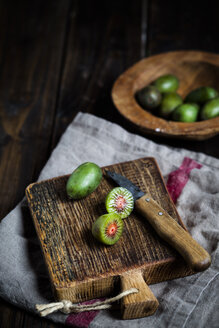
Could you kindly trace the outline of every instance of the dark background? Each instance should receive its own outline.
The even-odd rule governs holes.
[[[219,29],[219,1],[200,1],[128,0],[124,1],[68,0],[25,0],[18,1],[0,0],[0,172],[0,220],[23,198],[25,187],[30,183],[36,180],[40,172],[65,129],[79,111],[88,112],[121,125],[130,132],[137,133],[117,111],[112,102],[110,94],[113,82],[125,70],[141,58],[155,54],[173,50],[200,50],[219,53],[218,35]],[[20,310],[2,301],[0,308],[0,327],[59,327],[46,320]],[[205,141],[187,141],[147,136],[152,140],[164,144],[203,152],[219,158],[219,136]]]

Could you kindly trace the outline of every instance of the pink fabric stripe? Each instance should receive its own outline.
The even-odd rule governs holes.
[[[75,314],[71,313],[73,314],[68,315],[67,320],[66,318],[65,324],[70,326],[82,328],[88,328],[90,324],[99,312],[100,311],[86,311],[88,312],[83,312]],[[103,299],[97,299],[84,302],[80,304],[92,304],[96,302],[105,299],[101,298]]]
[[[184,187],[188,181],[191,170],[195,168],[199,169],[203,166],[190,158],[185,157],[180,167],[176,170],[170,173],[168,179],[167,184],[167,188],[175,204]],[[87,328],[90,326],[89,325],[99,312],[100,311],[91,311],[87,312],[84,312],[76,314],[72,314],[68,315],[68,316],[65,323],[70,326],[81,328]],[[94,300],[82,303],[83,304],[92,304],[100,300],[98,299]]]
[[[173,200],[175,204],[182,191],[187,182],[188,182],[190,173],[194,168],[201,169],[202,165],[191,159],[187,157],[185,157],[180,167],[176,170],[170,173],[168,179],[167,184],[167,188],[172,199],[174,199]]]

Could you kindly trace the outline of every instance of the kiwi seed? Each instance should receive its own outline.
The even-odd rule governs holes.
[[[119,214],[122,219],[127,218],[130,214],[132,211],[134,207],[134,200],[133,196],[131,192],[125,188],[121,187],[116,187],[109,192],[106,198],[105,204],[107,212],[110,213],[114,213]]]

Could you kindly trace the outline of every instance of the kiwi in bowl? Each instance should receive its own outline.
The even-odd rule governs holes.
[[[143,133],[148,134],[153,134],[161,136],[187,139],[202,140],[212,137],[219,133],[219,116],[205,116],[201,115],[202,109],[207,102],[199,101],[188,101],[187,96],[193,91],[205,87],[207,90],[207,97],[211,97],[207,101],[211,101],[212,94],[217,95],[219,88],[219,77],[218,73],[219,67],[219,55],[196,51],[176,51],[153,56],[149,57],[138,62],[121,75],[115,82],[112,91],[112,99],[119,112],[138,129]],[[178,120],[177,116],[172,109],[170,115],[164,115],[160,109],[160,105],[152,109],[145,108],[138,102],[137,95],[139,91],[148,86],[157,86],[157,80],[162,82],[163,77],[171,75],[175,77],[175,83],[172,90],[164,91],[158,90],[161,94],[163,98],[167,92],[175,92],[181,97],[184,103],[196,104],[200,107],[195,121],[184,122],[181,118]],[[179,104],[175,109],[182,104]]]

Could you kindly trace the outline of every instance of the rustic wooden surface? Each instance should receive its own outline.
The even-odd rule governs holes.
[[[106,213],[105,204],[106,195],[115,185],[113,181],[104,174],[105,170],[103,168],[103,177],[99,186],[92,194],[83,199],[75,201],[70,200],[67,196],[65,188],[68,176],[64,176],[41,182],[32,184],[26,190],[27,199],[34,221],[36,229],[44,255],[53,289],[58,299],[70,299],[73,303],[106,296],[116,292],[115,285],[122,275],[131,270],[140,271],[145,279],[147,284],[160,282],[166,280],[187,275],[192,273],[181,256],[160,238],[151,227],[146,218],[140,215],[135,210],[124,222],[124,232],[118,243],[110,247],[102,245],[94,239],[91,232],[93,222],[101,215]],[[182,226],[182,222],[168,193],[155,160],[151,158],[144,158],[107,167],[110,171],[114,171],[125,176],[139,187],[144,192],[151,197],[177,222]],[[129,309],[127,300],[123,318],[132,318],[145,315],[145,302],[140,303],[139,297]],[[178,264],[173,271],[174,263],[180,264],[182,270],[178,270]],[[150,313],[157,308],[149,306]],[[140,308],[134,314],[133,308]],[[136,282],[138,282],[138,273],[136,273]],[[152,303],[156,304],[153,298]]]
[[[1,69],[0,82],[0,195],[1,202],[0,213],[1,219],[23,198],[25,187],[36,179],[54,147],[67,126],[79,111],[86,111],[118,123],[131,132],[137,132],[119,114],[112,103],[110,94],[113,83],[122,72],[145,56],[176,50],[199,50],[219,53],[218,35],[219,23],[218,16],[218,1],[212,1],[210,6],[208,2],[199,2],[198,6],[194,6],[188,1],[169,3],[161,0],[111,1],[75,1],[40,0],[26,1],[0,0],[0,7],[0,42],[1,54],[0,65]],[[20,310],[2,300],[0,307],[0,327],[62,327]],[[158,138],[149,136],[150,139],[163,144],[199,151],[219,158],[219,137],[197,142]]]
[[[134,270],[134,272],[130,272],[124,273],[121,277],[121,285],[122,291],[130,290],[128,289],[133,288],[138,289],[138,293],[134,293],[127,296],[122,299],[121,301],[122,319],[132,319],[136,318],[145,317],[154,314],[160,304],[146,283],[144,279],[142,270],[137,270],[139,271]]]
[[[139,90],[153,82],[156,78],[166,74],[172,74],[178,77],[180,83],[177,91],[183,99],[194,89],[204,86],[211,86],[219,91],[219,55],[205,52],[195,51],[178,51],[152,56],[142,60],[135,64],[125,72],[120,75],[114,84],[112,91],[112,97],[115,105],[121,114],[128,120],[135,125],[136,129],[140,130],[146,134],[150,133],[161,137],[165,136],[173,138],[191,139],[198,140],[204,140],[219,134],[219,116],[213,119],[191,123],[175,122],[170,120],[166,120],[153,114],[153,111],[148,111],[143,109],[136,100],[136,94]]]

